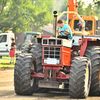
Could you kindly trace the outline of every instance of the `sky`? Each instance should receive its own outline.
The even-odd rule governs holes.
[[[87,7],[89,3],[92,3],[94,1],[92,0],[82,0],[80,1],[84,1],[86,6]],[[80,0],[76,0],[78,1]]]

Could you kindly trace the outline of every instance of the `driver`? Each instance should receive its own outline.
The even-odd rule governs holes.
[[[59,27],[60,27],[58,31],[59,35],[58,38],[60,38],[71,39],[72,41],[72,33],[69,25],[65,24],[64,23],[60,18],[58,21],[59,22],[57,22]]]

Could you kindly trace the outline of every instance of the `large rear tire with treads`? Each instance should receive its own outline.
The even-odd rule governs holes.
[[[98,80],[99,76],[100,72],[99,73],[100,65],[100,47],[96,46],[92,46],[94,47],[87,47],[87,48],[84,55],[90,58],[91,62],[92,71],[91,80],[90,94],[90,95],[95,96],[99,95],[100,94],[99,87],[99,78]]]
[[[90,88],[91,76],[91,65],[90,60],[86,57],[75,57],[74,60],[72,60],[70,72],[69,81],[69,94],[71,98],[86,98],[88,96]]]

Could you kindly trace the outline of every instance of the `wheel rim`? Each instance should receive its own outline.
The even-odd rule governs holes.
[[[89,78],[89,68],[87,67],[86,71],[85,84],[85,90],[86,92],[88,88]]]
[[[32,87],[34,82],[34,78],[31,78],[30,81],[31,88]],[[31,70],[34,70],[34,64],[32,62]]]
[[[100,80],[100,65],[99,68],[99,74],[98,77],[99,75],[98,79]]]

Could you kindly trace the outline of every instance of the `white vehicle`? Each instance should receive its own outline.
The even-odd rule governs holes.
[[[16,38],[14,36],[14,32],[13,34],[10,30],[9,33],[0,33],[0,57],[5,56],[9,56],[9,52],[11,44],[11,38]]]

